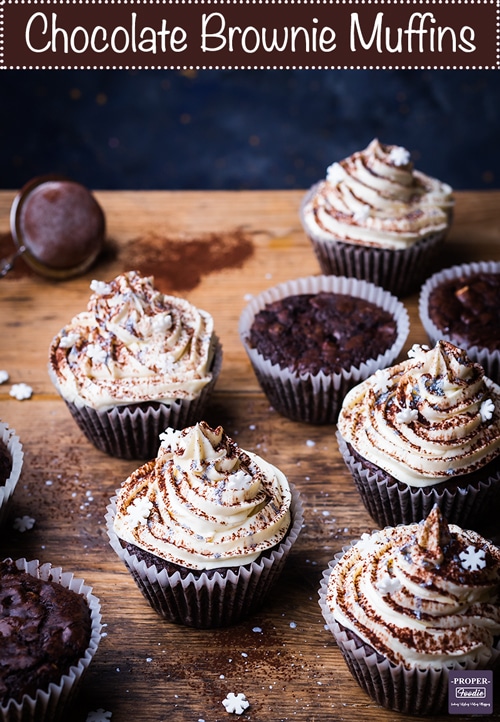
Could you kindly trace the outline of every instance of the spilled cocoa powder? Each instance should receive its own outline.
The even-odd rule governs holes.
[[[153,232],[141,237],[132,239],[118,250],[118,257],[122,265],[137,270],[143,275],[153,275],[155,279],[155,286],[163,292],[192,290],[199,284],[203,276],[223,269],[240,267],[252,256],[254,249],[252,237],[240,228],[233,231],[218,233],[205,233],[194,236],[184,235],[160,235]]]

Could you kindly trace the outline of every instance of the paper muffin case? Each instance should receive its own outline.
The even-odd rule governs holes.
[[[337,430],[336,434],[340,451],[352,477],[357,490],[367,511],[380,527],[419,522],[427,517],[436,504],[449,523],[453,523],[465,528],[478,528],[487,517],[489,511],[500,500],[500,470],[482,479],[456,486],[451,478],[449,488],[446,488],[446,482],[424,488],[411,486],[393,479],[382,469],[375,471],[371,467],[365,466],[359,457],[354,457],[341,434]]]
[[[130,572],[143,595],[157,613],[170,622],[197,628],[214,628],[231,626],[248,616],[261,606],[266,596],[282,571],[289,553],[303,525],[303,510],[299,494],[291,484],[292,498],[291,510],[292,520],[288,534],[276,548],[254,562],[241,566],[237,572],[230,568],[222,574],[218,571],[212,572],[189,573],[183,578],[179,572],[170,573],[165,569],[159,569],[155,566],[148,566],[122,546],[113,528],[116,506],[116,496],[111,499],[106,514],[107,530],[111,546]]]
[[[96,410],[88,406],[80,406],[65,400],[66,404],[74,419],[89,441],[100,450],[115,458],[147,460],[155,457],[160,444],[159,436],[168,426],[179,430],[192,425],[203,418],[206,407],[220,372],[222,364],[222,346],[216,337],[214,355],[211,371],[212,378],[195,399],[178,399],[167,403],[149,402],[114,407],[105,411]]]
[[[320,275],[301,278],[282,283],[255,296],[243,310],[239,322],[239,334],[260,385],[275,410],[292,420],[315,424],[335,424],[344,398],[350,389],[379,369],[391,365],[399,355],[409,333],[409,318],[405,307],[397,298],[385,290],[371,283],[353,278]],[[320,371],[317,375],[301,374],[279,366],[264,358],[257,350],[250,347],[248,340],[251,327],[256,314],[268,304],[285,297],[298,294],[315,294],[321,292],[330,292],[358,297],[371,302],[392,314],[397,324],[397,336],[393,345],[375,359],[369,359],[358,367],[352,366],[330,376]]]
[[[344,552],[340,552],[330,563],[328,569],[324,571],[319,592],[319,603],[324,618],[351,673],[363,690],[379,705],[397,712],[412,715],[434,715],[447,712],[448,694],[448,679],[450,671],[464,669],[492,669],[499,665],[500,659],[500,640],[494,646],[466,664],[451,661],[438,668],[417,667],[409,669],[402,664],[395,664],[376,652],[371,646],[349,633],[347,629],[337,622],[326,600],[328,581],[333,568]]]
[[[7,448],[11,456],[12,465],[10,474],[6,480],[5,484],[0,486],[0,528],[4,520],[12,497],[20,476],[23,464],[24,454],[22,445],[19,438],[14,431],[5,423],[0,422],[0,438]]]
[[[432,345],[441,339],[448,341],[462,348],[473,362],[479,363],[483,368],[487,377],[500,384],[500,350],[492,350],[474,345],[457,344],[450,335],[439,329],[430,318],[428,310],[430,293],[444,282],[466,275],[470,276],[479,273],[500,273],[500,262],[488,261],[475,262],[458,265],[439,271],[426,280],[420,291],[418,307],[421,322]]]
[[[53,581],[83,596],[87,601],[91,614],[91,635],[89,645],[83,657],[62,676],[59,682],[51,682],[46,690],[38,690],[34,696],[25,695],[20,701],[11,700],[4,705],[0,705],[0,722],[63,722],[68,719],[68,708],[96,652],[100,642],[102,626],[99,599],[92,594],[92,588],[84,584],[84,580],[76,578],[70,572],[65,572],[59,567],[54,567],[48,563],[41,564],[38,560],[28,560],[24,559],[15,560],[16,567],[40,579]]]
[[[307,225],[304,216],[304,210],[310,199],[316,192],[317,184],[308,192],[302,202],[300,210],[300,216],[303,227],[311,243],[321,269],[322,273],[352,277],[365,280],[379,285],[397,296],[406,296],[416,291],[430,274],[436,270],[439,254],[448,229],[428,236],[405,249],[386,249],[347,242],[329,235],[320,235]]]

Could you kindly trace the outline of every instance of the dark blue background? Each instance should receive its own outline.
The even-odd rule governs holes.
[[[408,148],[418,168],[460,189],[498,188],[500,183],[500,75],[498,71],[310,71],[262,71],[220,70],[192,72],[162,71],[8,71],[0,72],[1,114],[0,188],[16,189],[36,175],[58,171],[95,189],[272,189],[305,188],[324,175],[328,164],[366,146],[373,137]]]

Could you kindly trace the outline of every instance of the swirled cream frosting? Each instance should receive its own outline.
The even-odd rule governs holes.
[[[394,249],[404,249],[429,236],[444,233],[449,227],[453,202],[451,186],[414,169],[408,150],[395,145],[383,145],[375,138],[367,148],[329,166],[326,177],[310,190],[302,209],[302,220],[306,232],[321,240],[339,240],[354,244]]]
[[[333,567],[328,581],[326,602],[335,619],[395,664],[401,663],[407,667],[440,667],[444,663],[455,662],[466,663],[491,649],[495,636],[500,633],[500,550],[478,534],[447,523],[436,506],[424,522],[390,527],[363,536],[354,546],[350,547]]]
[[[286,535],[291,519],[291,492],[285,475],[278,469],[255,454],[243,450],[219,427],[213,429],[204,421],[180,431],[169,429],[162,435],[157,458],[139,468],[118,489],[114,530],[119,538],[163,559],[185,567],[198,570],[240,565],[252,562],[264,551],[276,546]]]
[[[210,314],[197,308],[186,300],[160,293],[154,286],[154,277],[142,277],[136,270],[118,276],[109,283],[93,281],[87,310],[75,316],[53,340],[50,349],[49,372],[55,386],[67,401],[101,410],[116,406],[147,401],[167,402],[176,399],[194,399],[212,378],[210,370],[214,349],[213,319]]]
[[[409,352],[410,358],[391,368],[379,371],[348,392],[344,399],[338,421],[338,429],[341,435],[361,456],[389,473],[395,478],[412,486],[424,487],[454,477],[472,472],[483,466],[500,454],[500,387],[485,376],[482,367],[470,361],[465,352],[445,341],[439,341],[433,349],[416,345]]]

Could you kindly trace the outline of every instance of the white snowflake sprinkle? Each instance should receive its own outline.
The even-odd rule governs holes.
[[[316,444],[317,443],[313,440],[308,439],[307,441],[306,439],[306,446],[310,447],[314,447]]]
[[[89,344],[87,348],[87,356],[91,359],[97,363],[105,363],[107,356],[106,350],[102,348],[99,344]]]
[[[243,693],[239,693],[236,695],[230,691],[227,696],[222,702],[223,706],[225,707],[226,711],[230,713],[241,714],[248,708],[250,704]]]
[[[253,627],[252,630],[255,633],[260,633],[262,632],[262,628],[257,626],[255,627]]]
[[[426,352],[429,351],[429,347],[427,345],[413,344],[409,350],[407,354],[409,358],[415,358],[416,360],[420,360],[424,357]]]
[[[463,568],[474,571],[484,568],[486,565],[485,552],[481,549],[477,549],[472,545],[468,545],[465,551],[462,551],[459,555]]]
[[[2,384],[8,381],[9,379],[9,375],[7,371],[5,370],[0,370],[0,384]]]
[[[353,220],[358,223],[366,221],[370,214],[370,206],[364,205],[353,213]]]
[[[35,523],[35,519],[26,515],[15,518],[13,524],[13,528],[18,531],[23,532],[32,529]]]
[[[346,177],[346,172],[342,166],[337,162],[335,162],[327,168],[326,177],[328,182],[334,185],[336,185]]]
[[[391,594],[399,590],[402,586],[400,581],[396,577],[392,577],[387,573],[381,578],[377,584],[377,589],[383,594]]]
[[[65,335],[62,335],[59,341],[59,347],[64,349],[67,348],[72,348],[76,344],[79,339],[79,334],[72,332],[74,333],[69,333]]]
[[[495,410],[495,405],[492,399],[487,399],[481,404],[480,409],[480,417],[483,422],[487,421],[491,419]]]
[[[389,377],[386,371],[382,369],[378,369],[375,373],[373,377],[373,386],[374,390],[380,393],[386,393],[389,388]]]
[[[86,722],[108,722],[112,716],[112,712],[106,711],[102,708],[100,708],[95,711],[89,712],[86,719]]]
[[[154,504],[146,496],[141,498],[136,498],[127,508],[127,513],[128,521],[131,527],[134,528],[140,524],[144,524],[145,520],[147,519]]]
[[[30,399],[33,393],[33,389],[28,384],[24,383],[16,383],[18,384],[13,384],[10,390],[9,395],[14,398],[21,401],[23,400]]]
[[[105,282],[99,281],[94,279],[90,284],[90,289],[99,295],[104,295],[112,293],[112,286]]]
[[[408,164],[410,160],[410,154],[408,150],[400,146],[398,146],[391,149],[389,156],[389,162],[393,163],[396,166],[403,166]]]
[[[418,409],[410,409],[406,408],[399,411],[396,415],[396,421],[399,423],[408,424],[414,421],[418,418]]]

